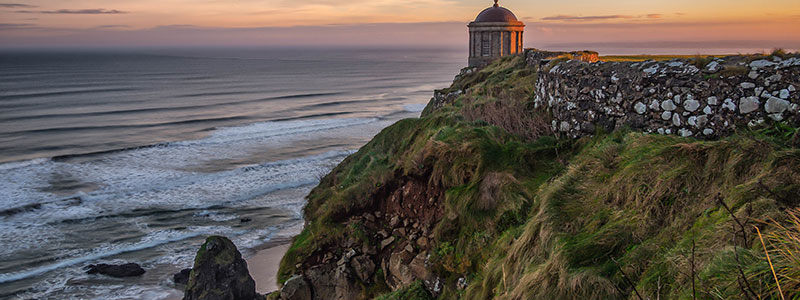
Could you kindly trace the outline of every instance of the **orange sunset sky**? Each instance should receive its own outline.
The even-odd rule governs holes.
[[[241,0],[232,1],[214,0],[11,0],[0,3],[0,47],[65,46],[184,46],[208,45],[225,46],[301,46],[305,45],[332,46],[418,46],[422,45],[464,47],[467,37],[465,24],[493,2],[486,0]],[[614,0],[565,0],[561,1],[501,0],[500,4],[510,9],[527,25],[525,47],[560,48],[576,48],[609,45],[624,48],[628,45],[648,45],[653,47],[702,48],[719,46],[726,49],[777,48],[800,49],[800,0]]]

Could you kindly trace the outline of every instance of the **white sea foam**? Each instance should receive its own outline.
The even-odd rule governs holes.
[[[347,138],[360,137],[365,141],[391,121],[366,118],[255,123],[238,127],[220,128],[205,138],[91,156],[54,160],[46,159],[0,165],[0,211],[7,211],[0,218],[0,239],[13,242],[0,251],[3,257],[11,258],[23,251],[50,251],[56,261],[44,264],[22,265],[16,270],[0,274],[0,284],[35,277],[79,276],[82,265],[126,253],[155,249],[170,255],[150,258],[148,264],[177,264],[185,267],[191,264],[196,248],[181,241],[214,234],[229,236],[243,249],[255,247],[276,238],[286,238],[298,233],[302,225],[303,196],[318,182],[318,177],[355,150],[336,148],[307,156],[270,161],[268,153],[301,141],[340,137]],[[240,218],[235,208],[274,207],[291,212],[280,224],[248,229],[230,225]],[[201,212],[187,215],[208,220],[209,226],[188,226],[179,230],[162,230],[152,226],[153,217],[147,216],[147,211],[176,212],[194,209]],[[98,245],[87,239],[89,249],[61,247],[66,242],[77,246],[75,230],[101,231],[116,227],[134,238],[141,231],[139,239],[128,238]],[[218,160],[245,160],[253,154],[268,160],[214,170],[204,168]],[[74,185],[94,187],[67,194],[52,187],[62,180],[67,187]],[[6,263],[14,263],[14,259],[0,259]],[[230,208],[223,212],[216,207]]]
[[[131,245],[111,245],[93,250],[92,252],[82,256],[61,260],[55,263],[33,269],[17,272],[0,274],[0,283],[16,281],[43,274],[55,270],[83,263],[116,255],[150,248],[164,244],[199,236],[199,234],[174,234],[165,238],[159,239],[148,238],[139,243]]]
[[[15,162],[4,163],[0,164],[0,171],[8,171],[12,170],[40,164],[50,161],[50,159],[48,158],[40,158],[38,159],[34,159],[25,161]]]

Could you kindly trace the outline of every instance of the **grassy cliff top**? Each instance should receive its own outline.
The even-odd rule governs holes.
[[[781,285],[784,296],[800,295],[799,260],[788,253],[798,253],[800,222],[790,216],[800,203],[800,153],[797,128],[777,123],[759,131],[744,130],[717,142],[639,133],[623,129],[576,140],[558,140],[548,135],[548,115],[531,107],[537,73],[519,56],[510,56],[480,70],[459,77],[446,92],[460,91],[434,110],[430,105],[421,118],[403,120],[389,127],[327,175],[309,196],[305,210],[306,226],[281,262],[280,278],[299,272],[321,251],[338,247],[345,240],[357,239],[366,244],[373,242],[359,237],[359,229],[344,224],[347,219],[386,202],[383,188],[405,178],[422,178],[430,188],[445,191],[438,201],[444,212],[433,233],[432,270],[444,280],[441,299],[747,299],[780,298],[775,278]],[[388,291],[388,287],[379,283],[365,287],[365,299]],[[764,253],[771,253],[772,268]],[[468,286],[458,289],[460,280]],[[388,299],[408,291],[398,291]]]

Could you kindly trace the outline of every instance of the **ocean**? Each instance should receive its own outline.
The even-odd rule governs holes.
[[[191,267],[194,255],[206,235],[228,235],[247,256],[270,243],[287,240],[301,231],[304,197],[332,167],[359,148],[383,128],[403,118],[417,117],[435,89],[447,87],[466,61],[466,51],[459,49],[213,49],[51,50],[0,52],[0,245],[0,299],[168,299],[181,293],[172,287],[171,276],[181,269]],[[137,262],[148,271],[141,278],[119,279],[84,274],[87,264]]]

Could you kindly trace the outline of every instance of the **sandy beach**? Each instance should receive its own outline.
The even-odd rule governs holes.
[[[261,294],[265,294],[280,289],[277,285],[277,273],[280,262],[283,256],[291,244],[287,242],[270,247],[258,250],[255,255],[246,259],[250,273],[256,283],[256,291]]]

